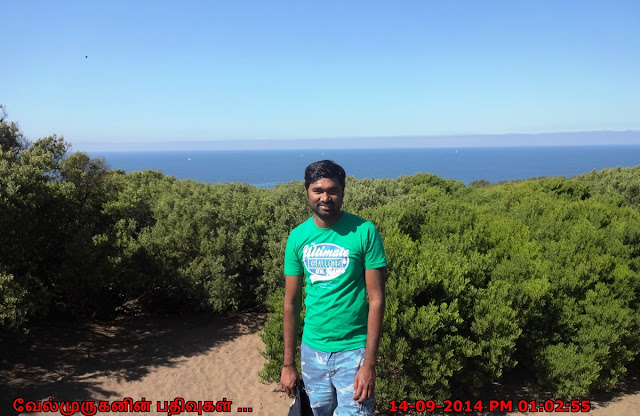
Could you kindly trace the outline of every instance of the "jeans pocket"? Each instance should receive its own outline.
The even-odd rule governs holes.
[[[363,403],[358,403],[358,414],[368,416],[373,416],[374,414],[376,401],[375,396],[372,396],[367,399],[362,402]]]

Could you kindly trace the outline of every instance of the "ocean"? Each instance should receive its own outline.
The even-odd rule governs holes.
[[[188,179],[210,183],[240,182],[262,187],[272,187],[277,184],[303,179],[304,168],[311,162],[328,158],[342,165],[349,176],[353,175],[357,178],[396,178],[402,175],[412,175],[419,172],[432,173],[444,178],[459,180],[466,184],[481,179],[493,182],[541,177],[563,176],[567,177],[607,168],[640,166],[640,145],[617,145],[609,146],[489,147],[483,148],[354,149],[296,150],[155,151],[105,152],[89,152],[90,156],[104,158],[111,169],[122,169],[127,172],[151,169],[160,171],[178,179]]]

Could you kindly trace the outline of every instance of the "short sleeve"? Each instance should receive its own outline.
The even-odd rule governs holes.
[[[295,236],[293,232],[289,236],[287,241],[285,250],[284,269],[284,275],[297,276],[304,274],[304,270],[300,259],[297,252],[297,245]]]
[[[373,269],[383,267],[387,265],[387,261],[381,236],[373,224],[369,223],[367,234],[367,245],[365,253],[365,269]]]

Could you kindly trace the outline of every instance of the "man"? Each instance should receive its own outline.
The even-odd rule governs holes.
[[[295,394],[295,386],[299,378],[295,363],[297,320],[299,316],[304,277],[306,296],[305,301],[306,311],[301,350],[302,377],[315,416],[344,415],[373,415],[375,404],[374,390],[375,380],[375,368],[385,305],[384,287],[386,259],[381,238],[373,224],[359,217],[341,210],[345,185],[345,170],[329,159],[309,164],[305,171],[305,185],[309,205],[314,215],[292,231],[287,242],[284,268],[286,283],[284,302],[284,364],[281,374],[281,387],[290,395]]]

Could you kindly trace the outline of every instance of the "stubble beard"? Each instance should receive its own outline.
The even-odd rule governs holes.
[[[340,210],[332,202],[331,204],[317,204],[313,209],[315,215],[324,221],[328,220],[333,219],[339,216]],[[329,207],[329,210],[322,210],[321,206]]]

